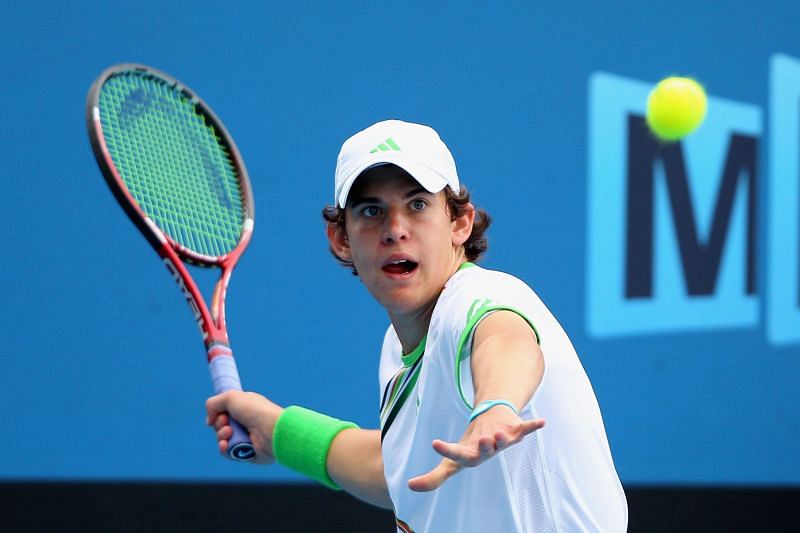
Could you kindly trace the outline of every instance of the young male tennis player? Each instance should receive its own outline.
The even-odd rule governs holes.
[[[399,531],[435,532],[626,531],[628,505],[612,459],[596,397],[568,336],[534,292],[523,282],[507,274],[481,268],[473,263],[486,248],[487,213],[474,209],[467,191],[460,183],[452,155],[433,128],[392,120],[375,124],[344,142],[335,173],[335,205],[324,209],[331,251],[340,262],[350,267],[388,313],[391,323],[386,333],[380,360],[381,412],[379,430],[369,430],[296,406],[284,409],[255,393],[228,392],[208,399],[207,413],[224,454],[230,434],[227,412],[249,429],[260,462],[278,461],[332,488],[342,488],[365,501],[394,510]]]

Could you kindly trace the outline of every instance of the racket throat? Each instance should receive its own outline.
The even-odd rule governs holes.
[[[204,306],[199,303],[199,297],[193,293],[197,290],[195,286],[190,286],[187,282],[188,273],[184,272],[185,268],[182,264],[176,262],[171,259],[168,254],[163,254],[163,261],[182,294],[188,305],[200,332],[204,342],[208,348],[216,344],[223,344],[227,346],[228,342],[228,338],[224,331],[216,327],[215,320]]]

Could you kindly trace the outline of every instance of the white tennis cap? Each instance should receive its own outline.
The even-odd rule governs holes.
[[[344,208],[350,189],[357,178],[367,169],[385,164],[394,164],[406,171],[427,190],[433,194],[440,191],[449,185],[454,192],[458,193],[460,189],[455,163],[452,154],[436,132],[428,126],[396,120],[386,120],[375,124],[349,138],[343,145],[338,158],[335,175],[335,202],[340,208]]]

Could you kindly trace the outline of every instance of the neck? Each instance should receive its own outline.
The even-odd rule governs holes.
[[[427,334],[433,312],[438,300],[441,289],[434,299],[421,308],[408,313],[394,313],[390,311],[388,313],[393,326],[402,346],[403,354],[409,354],[415,349]],[[462,254],[457,258],[452,269],[445,282],[446,283],[458,270],[465,261],[466,261]]]
[[[432,314],[438,298],[438,297],[423,308],[411,313],[407,313],[399,314],[390,312],[389,316],[395,331],[401,343],[403,354],[409,354],[415,349],[427,334]]]

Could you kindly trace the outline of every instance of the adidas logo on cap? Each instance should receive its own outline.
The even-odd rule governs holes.
[[[372,154],[376,153],[380,151],[388,151],[392,150],[397,151],[401,151],[401,149],[392,138],[387,138],[384,143],[379,144],[376,148],[372,149],[369,153]]]

